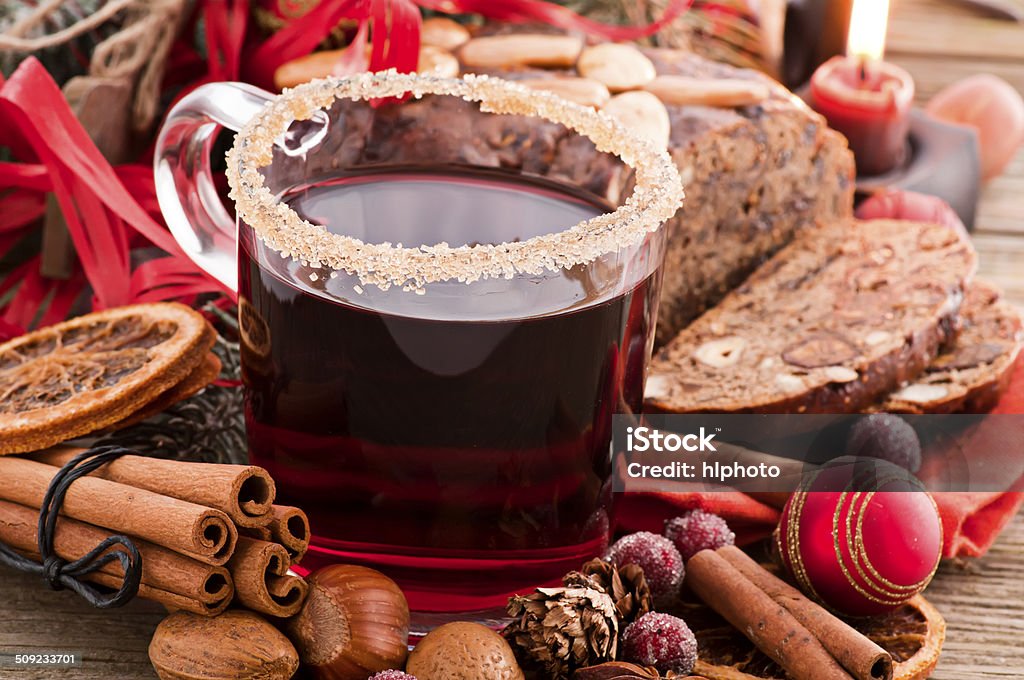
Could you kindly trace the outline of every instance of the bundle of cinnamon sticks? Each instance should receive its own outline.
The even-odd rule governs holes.
[[[307,583],[288,569],[300,561],[309,545],[310,531],[305,514],[297,508],[274,505],[275,485],[269,474],[260,467],[185,462],[126,455],[105,464],[71,484],[62,505],[54,539],[54,552],[68,562],[81,557],[109,535],[120,534],[130,537],[142,556],[142,576],[138,595],[176,609],[213,616],[225,610],[232,602],[270,616],[285,617],[296,614],[307,593]],[[59,469],[85,449],[57,447],[38,453],[0,458],[0,540],[27,557],[38,559],[37,530],[39,510],[48,486]],[[86,577],[97,583],[116,589],[125,575],[116,559]]]
[[[861,633],[803,595],[800,591],[774,575],[736,547],[728,546],[716,550],[704,550],[692,557],[686,564],[686,585],[705,603],[735,628],[741,631],[764,653],[779,664],[793,680],[843,679],[870,680],[892,680],[894,667],[891,655]]]

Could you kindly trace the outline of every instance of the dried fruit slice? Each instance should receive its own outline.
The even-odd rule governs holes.
[[[208,353],[201,364],[190,373],[181,381],[132,414],[114,424],[106,429],[113,431],[125,428],[138,423],[160,413],[175,404],[197,394],[201,390],[217,379],[221,371],[222,364],[219,358],[212,353]]]
[[[250,351],[258,357],[263,358],[269,356],[271,346],[270,331],[269,327],[256,308],[243,297],[239,297],[239,330],[243,348]]]
[[[200,314],[178,303],[156,303],[123,307],[90,314],[21,336],[0,346],[0,455],[41,449],[103,428],[127,417],[181,381],[201,363],[214,343],[215,333]]]
[[[928,677],[935,668],[945,636],[945,621],[934,607],[919,595],[890,614],[849,621],[852,625],[889,652],[896,663],[892,680],[922,680]],[[789,677],[779,666],[753,646],[747,638],[704,605],[687,603],[682,605],[678,613],[688,623],[698,640],[698,661],[693,672],[712,680],[785,680]]]

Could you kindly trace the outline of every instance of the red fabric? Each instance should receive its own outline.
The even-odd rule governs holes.
[[[984,555],[996,540],[1003,529],[1018,512],[1024,499],[1024,493],[953,493],[934,494],[942,518],[944,538],[943,557],[972,557]]]
[[[944,540],[944,555],[949,556],[979,556],[985,554],[995,541],[1001,531],[1016,514],[1024,503],[1024,493],[1018,492],[1002,493],[948,493],[935,495],[943,518]],[[1024,356],[1017,363],[1010,386],[993,412],[1007,414],[1024,414]],[[1024,487],[1024,475],[1015,486],[1019,489]]]

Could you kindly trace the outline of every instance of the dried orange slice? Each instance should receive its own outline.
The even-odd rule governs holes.
[[[190,373],[180,382],[176,384],[149,403],[144,405],[137,411],[107,428],[111,431],[122,429],[143,421],[196,394],[215,380],[220,375],[222,364],[219,358],[213,353],[208,353],[202,363]]]
[[[239,331],[243,347],[258,357],[263,358],[268,356],[271,348],[270,329],[255,307],[244,298],[240,297],[239,302]]]
[[[903,606],[886,615],[848,622],[891,654],[895,663],[893,680],[923,680],[931,675],[938,660],[945,637],[945,621],[935,608],[919,594]],[[710,680],[785,680],[790,677],[770,659],[759,651],[744,635],[702,604],[680,604],[679,615],[685,619],[697,637],[699,659],[693,672]]]
[[[200,314],[178,303],[155,303],[123,307],[86,315],[15,338],[0,346],[0,455],[41,449],[104,428],[131,415],[181,381],[201,363],[213,345],[215,332]]]

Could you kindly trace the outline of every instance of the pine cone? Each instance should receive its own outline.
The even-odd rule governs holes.
[[[599,584],[587,576],[578,572],[570,572],[563,580],[564,588],[539,588],[531,595],[514,597],[509,601],[508,612],[515,620],[505,628],[504,634],[524,664],[541,667],[552,679],[566,678],[577,669],[615,659],[617,653],[618,625],[615,603]]]
[[[653,600],[642,568],[635,564],[627,564],[617,569],[612,563],[596,558],[582,565],[581,572],[597,582],[612,598],[615,603],[620,629],[623,629],[630,623],[653,609]]]

